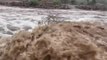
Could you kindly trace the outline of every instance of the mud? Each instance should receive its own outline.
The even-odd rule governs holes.
[[[61,23],[53,25],[43,26],[36,28],[31,32],[23,31],[20,32],[11,37],[8,43],[7,43],[2,51],[0,58],[0,60],[107,60],[107,28],[104,26],[99,26],[98,24],[86,23],[77,23],[73,22],[75,23]]]

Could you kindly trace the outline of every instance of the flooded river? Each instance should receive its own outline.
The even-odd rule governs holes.
[[[64,18],[64,20],[75,21],[91,21],[89,22],[96,21],[100,21],[106,23],[107,21],[107,11],[90,11],[75,9],[64,10],[62,9],[47,9],[31,8],[24,8],[14,7],[0,6],[0,36],[10,36],[17,32],[17,31],[24,30],[30,30],[36,26],[38,26],[38,21],[44,20],[48,15],[57,15]]]

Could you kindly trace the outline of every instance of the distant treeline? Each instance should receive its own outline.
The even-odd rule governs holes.
[[[45,3],[49,4],[53,4],[57,5],[64,4],[70,4],[79,5],[77,4],[82,5],[92,5],[97,3],[106,4],[107,4],[107,0],[26,0],[32,5],[38,5],[47,4]]]
[[[1,6],[2,5],[6,5],[10,6],[8,5],[12,6],[16,6],[29,7],[42,8],[54,8],[57,9],[55,8],[67,9],[72,8],[71,5],[75,5],[78,7],[76,8],[87,9],[95,9],[93,10],[101,9],[106,10],[107,8],[107,0],[16,0],[14,1],[8,1],[6,2],[0,1]],[[83,5],[85,6],[80,6]]]

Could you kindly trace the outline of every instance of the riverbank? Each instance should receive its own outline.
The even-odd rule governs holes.
[[[53,3],[48,3],[48,1],[46,2],[39,2],[39,3],[38,5],[36,1],[31,2],[33,1],[21,0],[10,0],[12,1],[8,0],[3,0],[5,1],[0,0],[0,5],[11,6],[23,7],[30,8],[30,7],[34,8],[38,8],[51,9],[70,9],[71,8],[70,5],[66,4],[55,4],[52,2]]]
[[[78,5],[77,3],[77,5],[63,4],[55,4],[47,2],[39,2],[39,4],[36,4],[35,0],[33,3],[32,1],[32,3],[26,0],[10,0],[12,1],[8,0],[3,0],[5,1],[1,0],[0,1],[0,5],[11,6],[23,7],[30,8],[38,8],[51,9],[72,9],[76,8],[77,9],[90,10],[96,10],[107,11],[107,5],[99,3],[97,3],[93,5]],[[34,3],[35,3],[35,4],[34,5]]]
[[[107,5],[101,4],[97,4],[93,5],[79,5],[75,6],[76,8],[86,10],[98,10],[103,11],[107,11]]]

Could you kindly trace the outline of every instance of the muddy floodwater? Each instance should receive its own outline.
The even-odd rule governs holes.
[[[29,31],[36,26],[38,26],[38,21],[43,20],[49,15],[51,14],[61,16],[59,17],[63,17],[64,20],[71,21],[87,21],[91,22],[95,21],[99,22],[97,21],[105,23],[107,22],[107,11],[90,11],[86,10],[72,9],[65,10],[61,9],[47,9],[31,8],[24,8],[14,7],[0,6],[0,36],[10,36],[17,32],[21,30],[29,30]]]

